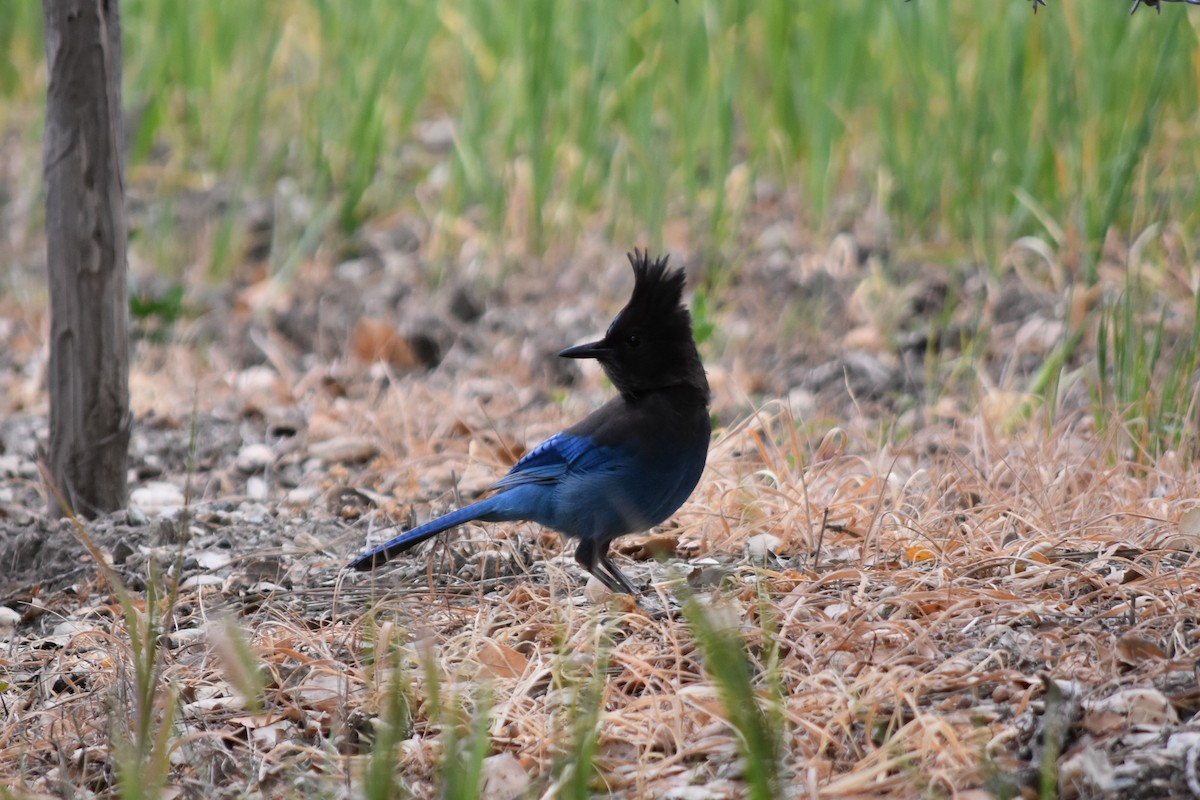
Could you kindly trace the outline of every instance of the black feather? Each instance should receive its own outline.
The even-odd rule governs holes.
[[[649,392],[677,387],[686,387],[698,392],[706,403],[710,390],[695,344],[690,313],[681,300],[686,279],[682,269],[668,269],[668,256],[652,260],[647,252],[635,249],[628,257],[635,275],[635,284],[630,300],[614,319],[602,340],[589,346],[588,357],[595,357],[616,387],[627,400],[635,400]]]

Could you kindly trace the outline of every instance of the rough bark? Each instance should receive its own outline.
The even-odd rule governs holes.
[[[121,73],[122,57],[118,0],[42,0],[49,78],[44,146],[47,248],[51,319],[49,371],[50,423],[47,469],[66,503],[78,514],[89,517],[123,507],[127,501],[126,466],[131,423],[128,384],[129,353],[125,206],[121,159],[122,133]],[[64,510],[52,490],[48,492],[51,515],[59,516]]]

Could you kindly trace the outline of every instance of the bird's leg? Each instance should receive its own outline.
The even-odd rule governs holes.
[[[626,593],[636,597],[639,593],[633,585],[616,567],[609,558],[607,553],[608,543],[604,543],[602,547],[603,553],[598,551],[595,540],[587,539],[582,539],[576,547],[575,556],[576,561],[587,571],[598,579],[608,588],[615,593]]]
[[[637,598],[641,593],[616,565],[612,560],[608,552],[607,542],[602,548],[603,552],[598,557],[598,566],[620,585],[620,589],[614,589],[614,591],[623,591]]]

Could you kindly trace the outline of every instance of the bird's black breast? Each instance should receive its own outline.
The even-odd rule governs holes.
[[[638,512],[629,516],[628,525],[622,525],[621,533],[658,524],[677,510],[692,492],[699,480],[705,465],[711,430],[711,425],[705,398],[692,389],[658,391],[633,401],[620,397],[614,398],[584,420],[569,429],[569,433],[589,437],[598,447],[611,448],[623,456],[616,462],[626,474],[613,477],[612,486],[624,496],[620,501]]]
[[[648,393],[644,396],[633,400],[620,396],[614,398],[580,422],[568,429],[567,433],[589,437],[597,446],[636,450],[639,456],[652,461],[670,450],[685,450],[693,455],[702,446],[705,452],[712,432],[706,398],[691,387],[674,387]]]

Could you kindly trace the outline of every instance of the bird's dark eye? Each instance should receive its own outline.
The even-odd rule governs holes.
[[[628,347],[635,348],[639,346],[641,342],[640,337],[636,334],[630,334],[626,340]]]

